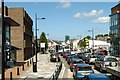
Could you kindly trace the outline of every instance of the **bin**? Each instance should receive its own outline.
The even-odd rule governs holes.
[[[33,62],[33,72],[37,72],[37,62]]]
[[[13,61],[7,61],[7,65],[10,69],[11,68],[15,66]]]

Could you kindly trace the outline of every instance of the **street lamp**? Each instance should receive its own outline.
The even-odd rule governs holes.
[[[38,31],[37,26],[37,21],[38,19],[42,19],[42,20],[46,18],[42,17],[44,18],[38,18],[37,16],[37,12],[35,15],[35,33],[36,31],[35,35],[36,34],[35,38],[36,36],[35,45],[35,49],[36,61],[36,67],[37,69],[37,50],[38,46],[37,39],[37,29]],[[36,70],[36,71],[37,71],[38,70]]]
[[[89,30],[87,31],[92,33],[92,50],[94,54],[94,30],[92,29],[93,30]]]
[[[1,6],[2,4],[1,11],[2,24],[1,27],[2,25],[2,80],[5,80],[5,63],[4,65],[5,61],[5,58],[4,60],[5,56],[5,35],[6,35],[4,23],[4,0],[1,0]]]

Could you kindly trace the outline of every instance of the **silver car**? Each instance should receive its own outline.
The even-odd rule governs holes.
[[[99,68],[101,72],[106,70],[106,67],[109,66],[113,67],[117,66],[118,62],[119,61],[115,58],[117,57],[111,56],[101,56],[101,57],[96,59],[95,64],[95,68]]]

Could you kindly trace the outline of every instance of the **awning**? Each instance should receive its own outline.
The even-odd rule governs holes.
[[[12,50],[20,50],[22,49],[15,46],[11,45],[6,45],[6,48]]]
[[[7,24],[11,26],[19,26],[19,24],[11,18],[9,16],[5,16],[4,19],[5,24]],[[2,20],[0,15],[0,17],[0,23]]]
[[[22,49],[11,45],[11,50],[20,50]]]

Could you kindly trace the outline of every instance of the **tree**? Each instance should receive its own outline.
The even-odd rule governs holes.
[[[84,48],[86,47],[85,42],[84,40],[80,40],[78,43],[79,47]]]
[[[85,37],[88,39],[92,39],[91,38],[89,35]]]
[[[40,43],[45,43],[45,51],[48,47],[48,44],[46,36],[44,32],[43,31],[40,37],[39,42]]]

